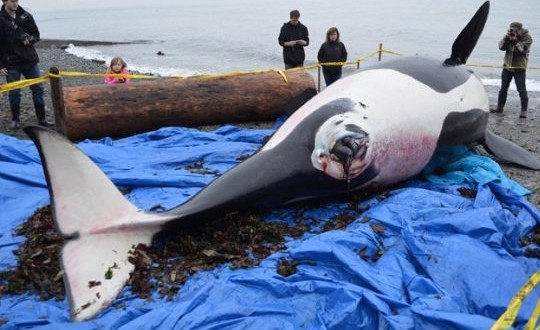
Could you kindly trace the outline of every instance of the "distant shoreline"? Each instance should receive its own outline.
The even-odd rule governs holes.
[[[35,46],[37,48],[51,48],[51,47],[63,49],[67,48],[71,43],[75,46],[93,46],[106,45],[104,46],[110,45],[129,44],[133,42],[118,42],[108,41],[86,40],[60,39],[51,39],[45,38],[36,43]]]

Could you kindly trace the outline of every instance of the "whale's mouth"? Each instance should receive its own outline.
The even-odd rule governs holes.
[[[363,170],[367,167],[368,163],[365,161],[369,145],[369,135],[363,131],[359,131],[347,135],[336,141],[333,147],[330,151],[330,158],[334,161],[340,163],[342,168],[342,179],[349,180],[356,177],[361,174]]]
[[[321,169],[328,175],[339,180],[347,180],[347,182],[361,175],[368,166],[370,162],[369,151],[370,141],[368,133],[364,131],[357,126],[353,125],[348,125],[347,132],[335,140],[327,152],[321,151],[318,152],[318,163]]]

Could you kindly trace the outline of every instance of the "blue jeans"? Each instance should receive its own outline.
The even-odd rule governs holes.
[[[21,80],[21,75],[28,79],[36,78],[40,77],[40,71],[38,65],[36,64],[26,68],[8,69],[8,74],[6,79],[8,83]],[[43,93],[44,89],[41,83],[39,84],[35,84],[30,86],[33,102],[38,120],[45,120],[45,105]],[[20,111],[21,93],[20,89],[10,90],[8,97],[12,114],[12,120],[19,120]]]

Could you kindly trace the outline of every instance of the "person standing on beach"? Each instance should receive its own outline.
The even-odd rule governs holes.
[[[129,78],[121,76],[109,76],[109,74],[123,74],[128,75],[129,73],[127,69],[127,64],[121,57],[117,56],[110,61],[110,64],[106,71],[106,74],[104,78],[104,84],[114,84],[129,83]]]
[[[40,40],[40,33],[32,15],[19,6],[18,0],[2,0],[2,5],[0,13],[0,71],[5,75],[8,83],[20,80],[22,74],[27,79],[37,78],[41,75],[38,65],[39,57],[33,45]],[[38,120],[38,124],[44,126],[50,126],[53,124],[48,122],[45,115],[45,103],[43,95],[44,90],[42,84],[34,84],[30,86],[36,116]],[[20,125],[20,113],[21,89],[10,90],[8,97],[12,116],[11,129],[17,129]]]
[[[290,12],[290,21],[282,25],[278,39],[279,44],[283,47],[283,57],[286,70],[287,69],[297,67],[302,67],[305,59],[305,54],[304,47],[309,45],[308,28],[299,21],[300,13],[297,9]]]
[[[502,113],[506,102],[508,89],[512,79],[513,78],[521,100],[521,105],[520,118],[526,118],[528,106],[528,94],[526,88],[526,71],[529,53],[532,42],[532,38],[529,34],[528,30],[523,28],[522,22],[512,22],[506,34],[499,43],[499,49],[505,52],[503,68],[501,76],[501,86],[498,97],[497,107],[490,112],[495,113]]]
[[[326,41],[321,46],[318,52],[318,56],[317,56],[319,63],[346,62],[347,58],[347,53],[345,45],[340,40],[339,30],[335,27],[331,27],[326,34]],[[342,77],[342,65],[323,65],[322,69],[326,85],[328,86]]]

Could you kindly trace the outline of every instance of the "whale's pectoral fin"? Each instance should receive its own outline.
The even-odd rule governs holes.
[[[453,43],[451,57],[446,60],[445,64],[451,66],[465,64],[468,58],[472,52],[482,32],[488,17],[489,11],[489,1],[486,1],[478,10]]]
[[[491,131],[486,129],[483,145],[486,150],[496,156],[499,160],[519,165],[534,170],[540,170],[540,161],[537,159],[529,152],[523,148],[495,134]]]

